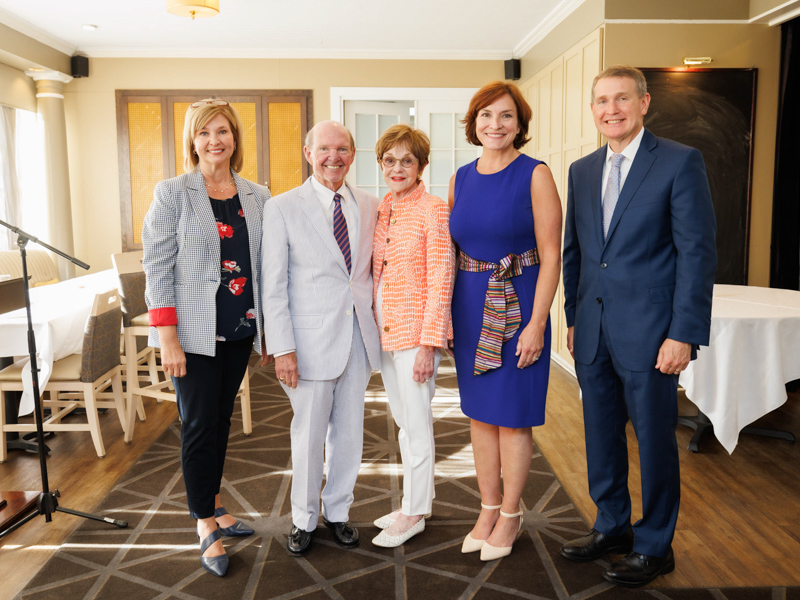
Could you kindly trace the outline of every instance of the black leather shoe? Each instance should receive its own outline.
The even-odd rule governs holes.
[[[287,549],[290,555],[295,556],[300,556],[304,555],[309,551],[312,541],[312,533],[293,526],[287,541]]]
[[[626,587],[638,587],[649,583],[658,576],[672,572],[675,568],[675,564],[673,552],[671,547],[665,557],[653,557],[632,552],[623,558],[613,563],[603,571],[603,577],[612,583]]]
[[[347,548],[356,548],[359,544],[359,534],[357,529],[351,526],[346,522],[330,522],[323,516],[323,522],[325,526],[332,530],[336,543],[341,546]]]
[[[619,536],[609,536],[592,529],[588,535],[566,543],[562,546],[560,553],[564,558],[579,562],[585,562],[597,560],[610,552],[627,553],[631,552],[633,546],[634,536],[632,528],[629,528],[627,532]]]
[[[224,577],[229,567],[229,558],[227,554],[213,557],[204,557],[203,554],[212,544],[221,539],[219,528],[218,528],[201,541],[200,549],[201,553],[201,564],[205,570],[219,577]]]

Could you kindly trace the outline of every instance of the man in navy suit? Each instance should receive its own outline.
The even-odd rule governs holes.
[[[676,440],[678,375],[696,355],[698,345],[708,345],[716,258],[715,240],[716,222],[702,155],[698,150],[653,135],[642,126],[650,101],[643,74],[636,68],[618,66],[606,69],[593,80],[591,109],[597,129],[608,139],[608,145],[572,164],[570,168],[563,262],[568,347],[573,356],[583,399],[589,490],[598,512],[591,534],[564,544],[560,554],[574,561],[593,561],[610,552],[628,553],[604,569],[603,578],[622,586],[639,586],[675,569],[671,545],[678,514],[680,494],[679,460]],[[630,418],[638,439],[643,501],[642,518],[631,527],[626,424]]]

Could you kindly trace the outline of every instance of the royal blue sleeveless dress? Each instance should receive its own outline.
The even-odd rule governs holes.
[[[522,274],[511,279],[519,299],[522,321],[517,333],[502,346],[502,366],[474,376],[475,356],[482,324],[484,305],[490,271],[476,273],[459,270],[456,277],[452,306],[454,337],[454,351],[462,412],[470,418],[493,425],[518,428],[543,425],[550,364],[550,322],[548,318],[544,339],[544,348],[540,359],[527,368],[519,369],[515,355],[518,337],[525,326],[530,322],[539,266],[524,267]],[[457,170],[454,191],[454,204],[450,219],[451,236],[459,249],[474,259],[496,263],[510,253],[520,255],[536,247],[530,189],[533,170],[540,162],[525,155],[521,155],[501,171],[487,176],[477,172],[477,160]]]

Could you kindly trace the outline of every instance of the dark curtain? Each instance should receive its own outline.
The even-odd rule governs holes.
[[[796,18],[782,25],[781,67],[778,112],[773,210],[770,278],[770,287],[800,290],[800,18]]]

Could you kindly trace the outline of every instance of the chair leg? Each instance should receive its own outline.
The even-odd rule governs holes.
[[[249,373],[249,366],[245,372],[243,381],[240,389],[242,417],[243,423],[243,432],[246,437],[252,434],[252,420],[250,398]]]
[[[95,396],[95,387],[93,383],[84,383],[84,389],[85,407],[89,427],[98,457],[103,458],[105,455],[105,450],[99,426],[99,421]]]
[[[7,458],[6,434],[5,427],[6,423],[5,408],[5,393],[0,386],[0,463],[4,463]]]
[[[120,369],[118,368],[112,379],[111,383],[115,405],[120,423],[124,433],[126,429],[128,420],[122,395],[122,386]]]

